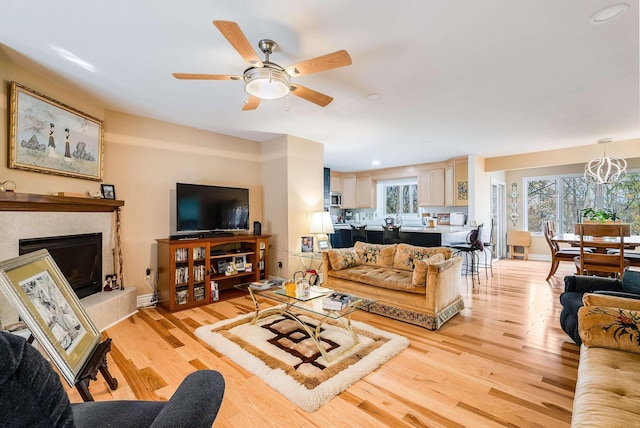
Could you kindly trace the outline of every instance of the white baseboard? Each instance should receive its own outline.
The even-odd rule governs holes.
[[[139,308],[150,306],[154,303],[153,300],[153,293],[149,293],[149,294],[142,295],[138,295],[137,298],[137,305],[135,305]]]

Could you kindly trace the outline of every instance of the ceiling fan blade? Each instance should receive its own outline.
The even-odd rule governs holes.
[[[286,71],[292,76],[299,76],[324,71],[353,64],[351,58],[346,50],[341,50],[292,65],[286,68]]]
[[[333,101],[332,97],[326,95],[305,87],[298,85],[292,84],[290,87],[291,93],[299,97],[316,104],[322,107],[326,106]]]
[[[177,79],[186,80],[241,80],[242,78],[241,76],[229,75],[205,74],[176,73],[171,74]]]
[[[217,20],[212,22],[216,27],[228,41],[245,60],[254,67],[264,67],[262,62],[239,27],[237,23],[230,21],[225,21]]]
[[[254,96],[251,95],[247,100],[244,105],[242,109],[244,111],[251,110],[255,110],[259,105],[261,101],[261,98]]]

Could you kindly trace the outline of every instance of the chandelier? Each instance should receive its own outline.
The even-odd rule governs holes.
[[[606,156],[606,143],[611,142],[611,139],[603,139],[598,141],[599,144],[605,144],[605,149],[603,152],[603,157],[594,159],[585,165],[585,169],[584,176],[586,180],[598,184],[607,184],[615,182],[625,177],[627,164],[624,159],[611,157]]]

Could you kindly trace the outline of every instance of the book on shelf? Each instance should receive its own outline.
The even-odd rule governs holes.
[[[333,292],[330,295],[323,299],[323,308],[329,310],[334,310],[339,311],[349,306],[353,298],[350,294],[346,293]]]

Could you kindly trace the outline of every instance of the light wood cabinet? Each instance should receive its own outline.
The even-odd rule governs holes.
[[[342,175],[342,203],[341,208],[346,209],[352,209],[357,207],[357,201],[356,197],[357,191],[357,181],[355,175]]]
[[[330,190],[331,192],[335,192],[342,193],[342,185],[341,174],[337,172],[331,171],[330,174]]]
[[[373,186],[373,182],[371,177],[358,177],[356,180],[356,208],[375,208],[375,194]]]
[[[228,237],[216,237],[197,239],[172,240],[168,239],[157,239],[158,247],[158,301],[160,305],[170,311],[182,310],[210,303],[217,299],[217,292],[231,288],[238,283],[250,282],[268,278],[268,235],[235,235]],[[225,263],[241,268],[225,273]],[[251,263],[251,271],[246,270],[246,263]],[[217,286],[217,290],[211,289],[214,282]]]
[[[418,177],[419,203],[420,206],[445,206],[445,168],[438,168],[421,172]]]
[[[445,206],[455,206],[455,170],[454,165],[448,165],[445,169]]]

